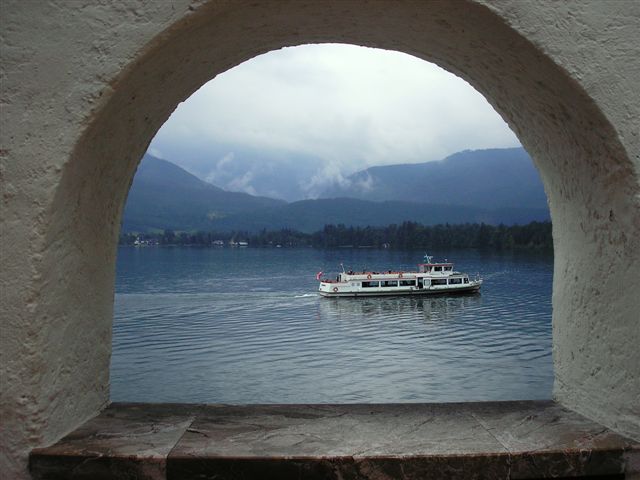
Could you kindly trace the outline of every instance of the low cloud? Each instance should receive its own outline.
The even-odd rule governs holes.
[[[353,182],[353,185],[359,192],[364,193],[368,192],[372,190],[374,186],[374,180],[369,173],[370,172],[365,172],[364,178],[359,179]]]
[[[254,178],[254,173],[250,171],[239,177],[234,179],[227,183],[227,189],[233,191],[244,192],[253,195],[258,195],[257,191],[252,185]]]
[[[460,150],[519,146],[518,139],[482,96],[463,80],[432,64],[402,53],[347,45],[324,44],[285,48],[256,57],[220,75],[202,87],[178,107],[153,140],[150,151],[172,152],[187,151],[195,142],[200,152],[219,151],[221,144],[262,152],[289,152],[289,157],[298,156],[312,163],[306,170],[314,173],[297,182],[307,196],[318,195],[328,184],[344,185],[349,174],[376,165],[422,162],[441,159]],[[185,160],[183,155],[167,159],[193,171],[215,184],[224,179],[225,186],[252,192],[264,167],[251,174],[252,166],[228,179],[225,171],[238,157],[231,151],[217,160],[205,154]],[[370,188],[369,180],[364,179],[352,188]]]
[[[320,167],[316,172],[308,181],[300,182],[300,187],[306,194],[306,198],[317,198],[327,190],[334,186],[338,186],[342,188],[349,188],[351,183],[344,175],[340,165],[335,162],[329,162]]]
[[[217,186],[219,180],[227,176],[228,167],[233,161],[235,157],[234,152],[229,152],[220,159],[214,162],[214,168],[204,175],[204,180]],[[224,179],[223,182],[227,182]]]
[[[164,159],[162,151],[156,148],[150,147],[147,153],[148,153],[154,157],[162,159]]]

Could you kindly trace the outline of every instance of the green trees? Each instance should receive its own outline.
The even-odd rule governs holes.
[[[289,229],[270,231],[264,229],[257,234],[244,231],[232,232],[174,232],[168,229],[161,233],[123,234],[120,238],[120,245],[133,245],[142,241],[152,245],[191,245],[210,246],[217,240],[222,240],[226,245],[231,240],[248,242],[251,247],[278,247],[355,248],[427,249],[436,248],[474,248],[498,250],[521,249],[531,249],[552,250],[551,222],[533,222],[526,225],[498,226],[483,224],[468,224],[454,225],[446,224],[427,226],[408,221],[401,224],[394,224],[383,227],[348,227],[342,224],[336,225],[325,225],[323,229],[312,234],[308,234]]]

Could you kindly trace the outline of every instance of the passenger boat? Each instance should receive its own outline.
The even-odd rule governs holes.
[[[442,263],[432,262],[433,256],[424,255],[425,263],[418,264],[418,271],[409,272],[399,271],[378,272],[372,271],[365,271],[358,273],[351,271],[339,273],[335,280],[323,279],[320,271],[316,277],[320,283],[318,292],[321,296],[330,297],[346,297],[396,295],[417,295],[461,293],[478,292],[483,282],[479,275],[472,279],[465,273],[461,273],[453,270],[453,263],[446,262]]]

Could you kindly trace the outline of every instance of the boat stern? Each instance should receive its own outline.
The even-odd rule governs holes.
[[[334,282],[325,282],[321,281],[319,285],[318,291],[319,295],[324,296],[336,296],[340,291],[338,284]]]

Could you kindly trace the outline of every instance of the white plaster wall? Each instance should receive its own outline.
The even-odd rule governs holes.
[[[34,446],[49,444],[100,410],[108,400],[108,370],[111,340],[115,247],[120,214],[136,165],[151,138],[177,104],[214,75],[259,53],[286,45],[328,41],[354,43],[404,51],[436,62],[468,80],[486,96],[515,130],[541,170],[552,212],[556,258],[554,277],[554,324],[555,394],[561,402],[622,432],[640,437],[639,323],[640,253],[640,127],[640,59],[640,3],[630,1],[532,2],[489,1],[471,2],[365,0],[249,2],[241,1],[190,2],[186,1],[52,2],[5,0],[0,7],[2,104],[0,143],[2,191],[2,275],[0,469],[14,478],[25,474],[26,452]]]
[[[577,142],[566,154],[552,159],[559,169],[551,176],[539,161],[552,214],[555,251],[553,302],[554,396],[558,401],[627,435],[640,440],[640,297],[637,293],[640,281],[640,88],[640,3],[631,1],[553,2],[544,3],[544,9],[536,2],[505,2],[487,2],[497,13],[562,68],[588,95],[596,108],[602,112],[613,128],[622,150],[601,150],[604,132],[588,119],[581,119],[573,108],[558,126],[562,130],[565,122],[578,122],[586,138],[570,139]],[[555,136],[551,127],[549,137],[537,139],[537,145],[530,145],[523,135],[518,135],[533,155]],[[615,158],[628,159],[631,168],[624,167]],[[580,164],[578,156],[589,160],[590,165]]]
[[[130,2],[96,5],[91,2],[4,1],[0,2],[0,68],[1,76],[0,173],[2,185],[1,236],[2,262],[0,291],[2,296],[0,332],[0,471],[3,478],[26,478],[26,454],[31,447],[49,444],[98,412],[108,401],[108,373],[111,345],[111,324],[114,282],[112,232],[86,224],[87,235],[82,239],[54,230],[65,227],[53,221],[53,200],[75,146],[94,113],[112,93],[109,84],[133,58],[138,48],[186,12],[188,2],[156,2],[152,5]],[[71,222],[79,221],[71,210],[64,212]],[[87,179],[77,179],[90,190]],[[67,192],[69,196],[78,197],[77,192]]]

